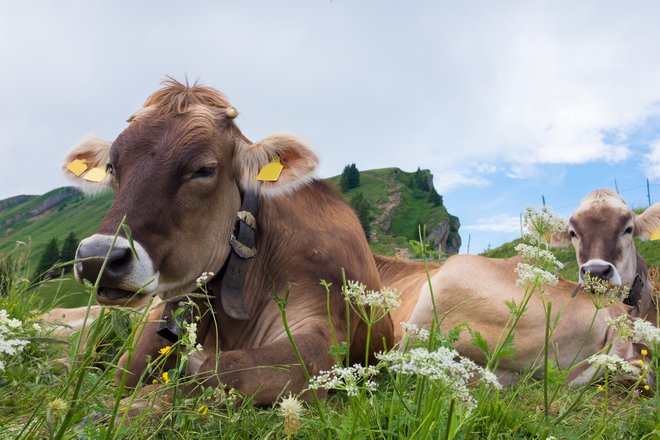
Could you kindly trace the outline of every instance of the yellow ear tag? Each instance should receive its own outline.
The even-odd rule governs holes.
[[[75,159],[65,167],[76,176],[79,176],[88,169],[87,165],[85,160],[77,159]]]
[[[283,166],[280,161],[280,157],[276,156],[273,160],[261,169],[257,177],[257,180],[264,181],[277,181],[279,178],[283,169]]]
[[[660,240],[660,229],[657,229],[651,234],[649,239],[652,241],[656,240]]]
[[[85,174],[84,179],[85,180],[97,183],[102,181],[104,180],[106,176],[106,172],[102,169],[97,167],[95,167]]]

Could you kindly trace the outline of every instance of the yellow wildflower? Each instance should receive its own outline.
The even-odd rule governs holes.
[[[202,415],[206,415],[208,411],[208,406],[204,405],[202,405],[198,408],[197,412]]]
[[[643,356],[647,356],[648,352],[646,349],[642,349],[641,352],[641,353]]]
[[[604,389],[603,385],[598,385],[598,389],[599,391],[603,391]]]
[[[639,361],[638,359],[638,364],[643,367],[644,365],[644,361],[640,359]]]
[[[644,389],[647,391],[651,390],[650,389],[650,387],[647,383],[645,386],[644,384]]]
[[[167,345],[169,346],[162,347],[164,348],[159,349],[159,353],[162,355],[168,355],[171,350],[171,346]]]
[[[167,384],[171,381],[170,380],[168,376],[168,373],[167,371],[162,374],[162,378],[165,384]]]

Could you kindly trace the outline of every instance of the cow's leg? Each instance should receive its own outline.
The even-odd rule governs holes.
[[[307,387],[307,382],[290,342],[286,339],[261,347],[223,352],[216,356],[208,352],[196,375],[205,386],[226,386],[237,390],[243,394],[253,396],[253,402],[257,405],[266,405],[276,401],[281,394],[290,392],[299,393]],[[314,376],[323,370],[329,370],[334,363],[328,352],[330,339],[320,332],[312,333],[294,334],[294,338],[310,376]],[[322,390],[319,397],[324,397],[326,392]],[[307,394],[306,399],[312,397]]]

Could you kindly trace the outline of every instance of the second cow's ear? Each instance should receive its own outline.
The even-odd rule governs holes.
[[[650,239],[653,240],[660,239],[660,203],[656,203],[640,214],[635,214],[635,219],[634,234],[640,238],[646,240]]]
[[[100,191],[109,187],[110,177],[106,171],[106,167],[108,162],[111,142],[100,137],[91,135],[84,138],[67,153],[62,164],[62,169],[66,177],[72,180],[86,193],[95,193]]]
[[[571,238],[567,227],[566,227],[560,231],[554,232],[551,236],[549,242],[550,247],[562,248],[567,247],[571,242]]]
[[[260,187],[260,192],[267,196],[272,196],[292,192],[313,179],[319,161],[318,156],[302,141],[294,136],[286,134],[275,134],[253,144],[244,143],[239,146],[236,157],[236,166],[241,177],[240,182],[242,188],[248,190],[255,190]]]

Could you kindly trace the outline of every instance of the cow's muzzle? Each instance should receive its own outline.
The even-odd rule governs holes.
[[[620,286],[622,281],[618,271],[614,265],[606,261],[598,259],[592,259],[583,264],[580,268],[579,279],[580,277],[580,282],[583,282],[585,273],[589,273],[591,277],[601,279],[609,282],[613,285]]]
[[[85,239],[80,243],[76,255],[77,262],[74,267],[74,273],[79,282],[85,279],[94,284],[98,279],[97,302],[106,305],[133,305],[156,292],[158,285],[158,273],[154,271],[153,264],[146,251],[138,242],[134,242],[135,253],[128,240],[122,237],[118,237],[96,234]]]

